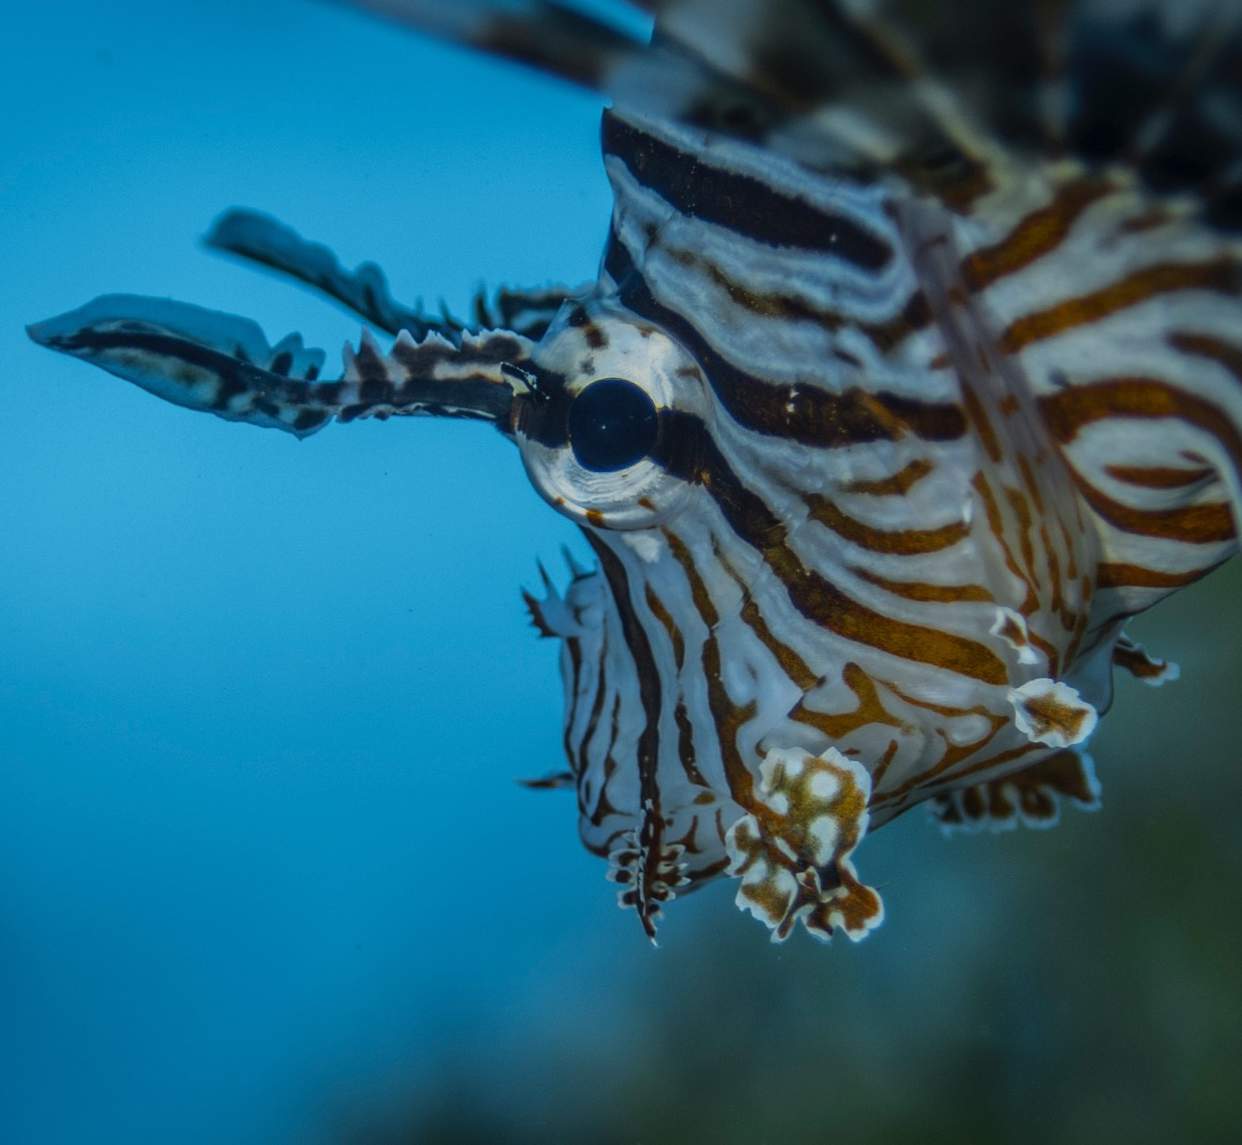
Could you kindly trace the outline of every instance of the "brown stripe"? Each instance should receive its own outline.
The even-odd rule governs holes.
[[[932,318],[930,305],[924,292],[920,289],[912,293],[902,310],[894,317],[883,323],[860,323],[858,329],[884,353],[891,351],[912,334],[930,325]]]
[[[1075,620],[1070,643],[1065,653],[1064,659],[1066,663],[1072,664],[1076,662],[1080,646],[1088,630],[1088,624],[1091,604],[1094,594],[1094,588],[1089,577],[1085,576],[1081,579],[1080,588],[1082,594],[1080,610]]]
[[[1040,528],[1040,536],[1052,586],[1052,594],[1050,605],[1052,611],[1059,614],[1065,627],[1070,627],[1073,622],[1066,619],[1066,611],[1064,602],[1059,559],[1045,523],[1041,521]]]
[[[617,770],[617,762],[613,754],[619,731],[619,719],[622,697],[619,691],[614,696],[610,717],[609,738],[602,765],[599,789],[595,794],[595,807],[589,810],[589,822],[594,826],[599,827],[608,816],[621,814],[618,808],[610,802],[607,791],[609,782]]]
[[[678,729],[678,758],[690,782],[700,786],[709,786],[697,766],[697,759],[693,736],[693,730],[686,709],[683,697],[679,694],[674,713],[675,722]],[[684,638],[671,615],[651,586],[647,585],[645,591],[646,600],[649,608],[666,630],[673,648],[676,667],[679,673],[684,665]]]
[[[1019,610],[1025,616],[1029,616],[1039,608],[1039,598],[1033,583],[1021,569],[1006,539],[1004,521],[1000,508],[983,473],[979,471],[971,483],[984,502],[985,513],[990,531],[998,542],[1008,570],[1026,586],[1026,596]]]
[[[969,213],[978,200],[995,189],[995,183],[986,165],[963,154],[955,164],[951,173],[923,180],[923,188],[936,196],[949,208],[959,214]]]
[[[1045,507],[1041,491],[1030,466],[1028,458],[1020,452],[1017,457],[1017,463],[1025,485],[1034,504],[1038,517],[1042,519],[1046,517]]]
[[[596,554],[607,581],[620,622],[625,643],[633,659],[644,720],[637,744],[637,757],[642,815],[641,842],[643,870],[638,884],[643,890],[644,898],[635,904],[642,925],[649,936],[654,935],[654,921],[657,905],[649,896],[649,890],[661,879],[657,868],[661,861],[663,820],[660,809],[660,794],[657,776],[659,744],[658,731],[661,706],[661,686],[657,668],[648,637],[635,611],[624,566],[608,545],[589,529],[583,529],[584,535]]]
[[[895,595],[918,602],[939,603],[977,602],[990,603],[994,601],[994,597],[986,588],[976,585],[943,585],[921,582],[892,581],[860,566],[850,566],[849,571],[860,578]]]
[[[994,245],[977,250],[963,261],[962,270],[966,282],[973,290],[980,290],[1006,276],[1020,271],[1056,249],[1067,237],[1074,224],[1086,208],[1113,189],[1108,183],[1092,179],[1082,179],[1060,188],[1053,202],[1023,218],[1010,233]]]
[[[1069,528],[1059,514],[1055,519],[1064,540],[1067,559],[1066,576],[1070,583],[1078,579],[1078,573],[1075,549],[1072,537]],[[1080,533],[1083,529],[1082,518],[1079,503],[1074,499],[1074,507]]]
[[[580,699],[579,691],[581,679],[582,658],[579,639],[569,636],[564,642],[570,661],[571,670],[570,699],[565,719],[563,735],[563,747],[570,767],[576,771],[576,762],[571,737],[571,732],[575,722]]]
[[[717,538],[713,535],[712,548],[717,561],[737,586],[744,602],[740,612],[741,620],[749,626],[757,639],[767,647],[789,678],[804,691],[814,686],[819,679],[796,651],[775,637],[743,580],[732,567]]]
[[[748,811],[754,809],[753,778],[742,759],[737,747],[737,738],[740,728],[756,712],[753,702],[738,708],[729,697],[723,685],[723,667],[717,641],[713,633],[719,618],[704,582],[700,576],[688,548],[676,534],[666,529],[664,535],[674,557],[682,567],[690,586],[692,598],[707,630],[702,652],[702,670],[708,693],[708,704],[717,733],[725,777],[733,800]]]
[[[1051,307],[1016,320],[1005,330],[1000,340],[1001,348],[1007,352],[1014,353],[1031,344],[1060,334],[1072,328],[1098,321],[1161,294],[1190,289],[1209,290],[1231,295],[1239,292],[1239,267],[1233,259],[1223,258],[1208,262],[1160,264],[1142,269],[1117,282],[1094,292],[1068,299]]]
[[[1129,588],[1162,588],[1173,589],[1183,587],[1196,581],[1216,566],[1184,572],[1168,572],[1131,564],[1107,562],[1097,565],[1097,588],[1102,589]]]
[[[1231,506],[1227,503],[1213,503],[1156,510],[1139,510],[1108,497],[1084,478],[1076,474],[1076,480],[1083,497],[1099,516],[1118,529],[1135,535],[1177,541],[1189,544],[1208,544],[1229,541],[1235,536]]]
[[[890,495],[905,495],[915,484],[934,470],[934,465],[929,461],[917,458],[889,477],[873,480],[859,480],[847,483],[842,486],[842,492],[853,494],[861,494],[881,496]]]
[[[983,706],[968,708],[954,707],[916,698],[889,682],[888,687],[907,703],[952,718],[973,715],[982,716],[989,724],[988,730],[976,740],[960,744],[951,742],[947,736],[941,735],[945,748],[943,755],[934,765],[909,778],[892,791],[885,794],[880,801],[884,803],[897,799],[957,766],[960,762],[985,749],[1003,727],[1009,725],[1009,716],[993,713]]]
[[[975,762],[950,776],[943,776],[943,769],[939,766],[908,781],[876,801],[883,804],[899,800],[909,792],[926,784],[930,790],[920,793],[919,799],[928,797],[935,788],[954,789],[967,776],[995,768],[1036,751],[1046,751],[1047,747],[1038,743],[1027,743]],[[986,742],[995,737],[992,732],[986,738]]]
[[[663,626],[668,634],[674,655],[675,665],[679,672],[684,664],[684,654],[685,650],[684,637],[669,612],[651,586],[648,584],[645,589],[645,596],[649,608],[657,619]]]
[[[751,629],[759,640],[767,647],[791,681],[804,691],[812,687],[817,683],[818,677],[800,656],[788,645],[776,638],[768,626],[758,606],[753,599],[747,599],[741,610],[740,617]]]
[[[1007,680],[1005,664],[985,645],[950,632],[902,621],[875,611],[850,598],[826,578],[806,568],[787,545],[764,549],[769,564],[787,589],[792,604],[804,616],[844,638],[901,658],[942,668],[989,683],[1000,684]]]
[[[834,331],[843,326],[844,320],[839,312],[820,308],[794,295],[778,293],[757,293],[726,273],[721,267],[710,259],[691,250],[664,247],[663,251],[669,259],[684,269],[702,274],[727,294],[733,302],[753,315],[787,321],[802,321]]]
[[[1048,530],[1046,521],[1041,521],[1039,531],[1052,588],[1052,595],[1049,604],[1050,610],[1058,615],[1064,629],[1072,630],[1076,620],[1076,614],[1066,606],[1059,557]]]
[[[1019,528],[1018,541],[1030,584],[1038,579],[1035,566],[1035,554],[1032,539],[1033,524],[1029,505],[1026,499],[1019,490],[1006,486],[1005,490],[1006,498],[1017,519]]]
[[[1121,482],[1143,488],[1158,489],[1171,489],[1196,485],[1215,476],[1214,470],[1207,468],[1185,469],[1161,467],[1123,466],[1109,465],[1105,467],[1105,472]]]
[[[693,784],[703,787],[709,787],[709,784],[697,766],[697,756],[694,744],[693,728],[689,719],[684,699],[679,697],[675,706],[674,717],[678,732],[678,757],[688,780]]]
[[[1238,469],[1242,473],[1242,436],[1227,414],[1216,404],[1157,379],[1126,377],[1066,389],[1040,399],[1039,405],[1049,429],[1060,443],[1070,443],[1082,427],[1108,418],[1141,420],[1176,418],[1216,438]],[[1085,498],[1099,514],[1119,528],[1141,535],[1181,540],[1194,544],[1229,540],[1235,536],[1231,508],[1224,502],[1156,510],[1138,510],[1109,498],[1075,472],[1075,478]]]
[[[609,271],[622,285],[621,301],[637,314],[655,323],[680,342],[698,362],[723,407],[739,425],[754,432],[827,448],[845,447],[876,440],[894,440],[910,432],[926,440],[947,441],[960,439],[967,430],[961,409],[954,403],[929,403],[886,391],[873,392],[857,385],[837,394],[817,385],[790,386],[774,384],[743,370],[714,347],[685,315],[656,301],[643,275],[636,269],[625,245],[614,233],[609,239]]]
[[[897,753],[899,746],[897,739],[892,739],[871,776],[873,797],[874,802],[874,793],[877,793],[890,766]]]
[[[1156,661],[1149,657],[1141,646],[1128,642],[1123,638],[1113,648],[1112,659],[1114,664],[1126,670],[1138,679],[1149,679],[1163,676],[1169,669],[1167,661]]]
[[[1236,346],[1206,334],[1186,331],[1176,331],[1169,334],[1168,341],[1176,349],[1184,353],[1202,357],[1216,362],[1230,372],[1238,382],[1242,385],[1242,349]]]
[[[789,719],[816,728],[835,743],[856,730],[873,725],[885,725],[904,730],[907,725],[887,711],[879,697],[874,681],[857,663],[849,662],[842,668],[842,680],[857,698],[858,704],[853,710],[841,713],[828,713],[806,707],[805,697],[789,713]]]
[[[706,487],[737,536],[759,553],[785,587],[792,605],[805,617],[844,638],[905,659],[938,667],[990,683],[1000,684],[1007,681],[1006,664],[986,645],[954,633],[910,623],[877,612],[844,594],[832,581],[805,565],[788,542],[787,528],[760,497],[738,480],[700,420],[684,412],[664,411],[661,416],[671,422],[669,435],[679,443],[678,453],[657,458],[672,474]]]
[[[978,437],[988,456],[995,463],[1002,461],[1002,451],[1000,443],[990,419],[973,388],[964,377],[959,380],[964,408],[968,417],[975,427]],[[989,367],[984,362],[984,370]]]
[[[1049,666],[1048,674],[1054,679],[1060,678],[1060,654],[1057,648],[1050,642],[1042,637],[1033,629],[1028,629],[1028,635],[1030,644],[1044,654]]]
[[[929,530],[886,530],[873,527],[846,515],[829,499],[815,495],[805,498],[810,517],[852,543],[875,552],[909,555],[916,555],[937,552],[953,546],[969,536],[970,528],[965,522],[954,522]]]
[[[622,563],[609,547],[591,531],[583,529],[584,535],[598,557],[606,578],[620,622],[626,645],[633,658],[645,723],[638,740],[638,763],[644,798],[650,797],[658,807],[658,790],[654,781],[658,759],[658,727],[661,704],[660,678],[647,635],[634,609],[630,596],[628,577]]]
[[[1024,756],[1036,751],[1047,750],[1045,746],[1039,743],[1028,743],[1000,753],[993,757],[987,758],[961,770],[951,777],[946,782],[956,783],[966,776],[996,767]]]
[[[641,125],[609,112],[604,115],[601,140],[604,153],[622,161],[647,193],[657,195],[680,214],[733,231],[736,240],[811,251],[850,263],[855,269],[874,274],[885,270],[896,254],[885,236],[843,213],[811,203],[799,195],[786,193],[764,180],[725,165],[712,164],[709,150],[685,150],[643,129]]]
[[[588,763],[587,755],[590,743],[595,733],[602,710],[606,691],[606,675],[605,670],[607,646],[606,635],[601,648],[600,661],[596,684],[596,692],[583,735],[578,745],[578,753],[576,766],[571,763],[579,777],[584,774]]]
[[[1161,380],[1141,377],[1120,377],[1065,389],[1039,399],[1039,407],[1055,437],[1063,444],[1070,442],[1083,426],[1110,417],[1141,419],[1176,418],[1186,421],[1217,438],[1238,464],[1242,462],[1242,440],[1225,412],[1215,404]]]
[[[1120,232],[1126,234],[1134,234],[1157,228],[1173,221],[1176,216],[1165,206],[1156,206],[1128,219],[1119,226]]]
[[[702,274],[728,295],[731,301],[754,315],[786,321],[801,321],[833,332],[848,324],[839,310],[820,308],[796,295],[772,292],[758,293],[728,274],[714,261],[694,251],[663,246],[663,251],[669,259],[684,269]],[[849,320],[848,325],[861,331],[882,351],[886,352],[894,348],[910,335],[928,326],[933,318],[924,292],[916,290],[908,299],[902,310],[886,322],[869,324]]]

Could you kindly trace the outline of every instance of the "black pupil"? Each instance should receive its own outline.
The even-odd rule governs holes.
[[[569,410],[568,423],[570,443],[576,458],[583,467],[598,472],[610,472],[628,467],[647,455],[655,444],[658,423],[656,409],[650,397],[638,386],[622,379],[613,378],[593,382],[574,398]]]

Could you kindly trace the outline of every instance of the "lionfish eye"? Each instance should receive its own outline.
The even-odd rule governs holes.
[[[655,444],[658,426],[656,408],[648,394],[638,386],[624,379],[610,378],[591,383],[575,397],[569,409],[568,426],[570,443],[577,461],[585,468],[597,472],[611,472],[626,468],[647,455]]]

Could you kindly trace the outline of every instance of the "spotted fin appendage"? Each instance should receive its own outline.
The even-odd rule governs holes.
[[[870,776],[860,764],[831,747],[820,756],[797,748],[769,751],[760,768],[755,808],[732,825],[726,836],[730,874],[741,879],[735,902],[771,928],[773,941],[785,941],[800,920],[812,936],[826,940],[838,928],[857,941],[883,921],[883,905],[876,890],[859,882],[850,857],[867,830]]]
[[[1147,653],[1143,646],[1123,635],[1118,640],[1114,647],[1112,656],[1114,665],[1125,670],[1148,686],[1160,687],[1169,682],[1174,682],[1180,678],[1180,666],[1175,662],[1156,658]]]
[[[541,337],[566,298],[587,288],[572,289],[560,285],[531,289],[500,289],[490,298],[481,289],[473,301],[471,323],[457,319],[442,305],[438,316],[429,315],[420,305],[411,307],[393,299],[384,272],[373,262],[364,262],[351,271],[344,268],[329,246],[306,239],[291,227],[264,213],[232,208],[217,219],[204,240],[207,246],[285,275],[327,296],[379,329],[394,336],[405,330],[417,341],[436,333],[457,345],[469,330],[505,329],[534,340]]]
[[[1087,812],[1100,808],[1100,788],[1090,755],[1069,749],[1056,752],[1035,764],[1004,777],[962,789],[936,794],[929,803],[932,816],[948,834],[957,831],[974,832],[985,828],[995,831],[1012,829],[1020,825],[1046,829],[1059,823],[1061,806],[1067,803]]]
[[[439,317],[429,316],[419,307],[410,307],[393,300],[383,271],[373,262],[364,262],[352,271],[346,270],[328,246],[305,239],[292,228],[267,214],[243,209],[231,209],[216,219],[203,242],[210,248],[233,255],[288,276],[328,296],[383,331],[395,335],[404,329],[419,340],[434,332],[454,342],[466,327],[446,312]]]
[[[651,817],[645,817],[641,827],[624,833],[608,856],[609,867],[605,878],[618,884],[617,903],[622,909],[635,911],[648,938],[656,945],[656,928],[663,916],[663,907],[674,899],[678,890],[690,884],[684,863],[685,847],[678,843],[659,844],[658,854],[653,846]]]
[[[86,360],[174,404],[261,427],[282,429],[302,439],[330,422],[428,413],[503,422],[511,402],[514,385],[504,367],[527,360],[533,347],[528,340],[506,331],[466,332],[456,344],[433,332],[419,342],[403,331],[387,355],[365,331],[357,352],[346,346],[344,377],[329,382],[319,378],[324,352],[304,348],[300,336],[292,334],[271,347],[256,322],[171,300],[108,294],[79,309],[28,327],[30,337],[44,346]]]
[[[1014,711],[1014,721],[1017,727],[1031,742],[1058,749],[1086,742],[1098,724],[1098,713],[1094,707],[1081,698],[1077,690],[1066,683],[1038,677],[1008,691],[1008,700]]]

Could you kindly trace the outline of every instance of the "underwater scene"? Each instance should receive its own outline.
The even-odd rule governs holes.
[[[0,82],[0,333],[7,399],[0,435],[0,1143],[423,1143],[1224,1143],[1242,1139],[1242,837],[1232,819],[1242,800],[1242,568],[1235,555],[1242,493],[1242,5],[1230,0],[921,3],[917,0],[129,0],[111,7],[70,1],[7,10]]]

